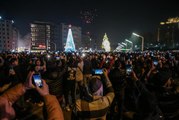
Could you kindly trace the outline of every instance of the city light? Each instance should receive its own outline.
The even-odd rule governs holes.
[[[124,40],[132,44],[134,42],[127,40],[129,39],[126,39]]]
[[[139,37],[141,36],[135,33],[131,33],[134,35],[138,37]]]
[[[131,44],[131,51],[133,48],[133,42],[127,39],[125,39],[125,41]]]
[[[2,19],[1,15],[0,18],[1,19]]]
[[[48,53],[47,58],[49,59],[51,57]]]
[[[132,33],[133,35],[141,38],[142,40],[141,51],[145,50],[144,49],[144,37],[135,33]]]
[[[174,17],[176,18],[169,18],[166,22],[162,22],[159,24],[163,25],[166,24],[179,23],[179,17]]]
[[[127,44],[123,42],[121,43],[126,46],[127,46]]]
[[[118,43],[118,46],[124,47],[125,46],[120,43]]]
[[[25,51],[26,47],[18,47],[17,50],[19,52]]]
[[[124,45],[119,45],[120,47],[124,47]]]
[[[84,53],[83,52],[82,57],[85,57],[87,55]]]

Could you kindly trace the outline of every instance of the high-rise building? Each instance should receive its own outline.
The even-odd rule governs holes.
[[[54,27],[54,44],[52,45],[56,45],[56,51],[61,51],[62,41],[61,43],[60,34],[60,25],[57,25],[57,23]]]
[[[61,47],[60,45],[61,48],[59,49],[63,51],[67,40],[67,37],[69,28],[71,28],[74,42],[76,50],[80,48],[81,46],[81,40],[82,32],[80,31],[82,31],[81,27],[69,25],[62,23],[61,26],[60,31],[61,29],[60,33],[61,39]]]
[[[17,28],[13,28],[13,37],[11,45],[12,43],[12,50],[17,50],[18,48],[18,42],[19,34],[19,30]]]
[[[169,49],[174,49],[179,47],[179,17],[175,17],[177,18],[170,18],[165,22],[161,22],[159,27],[158,30],[158,37],[157,41],[161,44],[162,47]]]
[[[3,19],[1,16],[0,19],[0,51],[9,51],[16,50],[17,48],[18,32],[18,31],[14,26],[14,22],[13,20],[9,20]]]
[[[31,23],[31,51],[52,51],[56,50],[56,43],[54,43],[54,33],[55,27],[54,27],[55,25],[51,23],[45,22],[41,22],[38,21]]]

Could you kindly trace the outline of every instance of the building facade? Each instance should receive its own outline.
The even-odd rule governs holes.
[[[73,38],[75,45],[76,50],[77,50],[81,47],[81,43],[82,31],[81,27],[69,25],[67,24],[61,23],[60,28],[60,33],[61,39],[60,43],[61,41],[60,45],[61,43],[60,50],[63,51],[67,40],[67,37],[69,28],[71,28],[72,32]]]
[[[18,48],[18,44],[19,40],[18,42],[19,34],[19,30],[17,28],[13,28],[13,37],[11,45],[12,43],[12,50],[17,50]]]
[[[38,51],[36,52],[41,51],[55,51],[56,49],[56,44],[54,42],[54,33],[55,27],[54,29],[54,24],[46,22],[41,22],[38,21],[31,23],[31,51]]]
[[[168,49],[175,49],[179,47],[179,17],[175,17],[177,18],[170,18],[165,22],[161,22],[158,30],[158,40],[157,40],[161,45],[161,47]]]
[[[18,34],[18,30],[14,27],[14,21],[12,20],[6,20],[1,17],[0,18],[0,51],[10,51],[14,50],[13,51],[17,49]]]

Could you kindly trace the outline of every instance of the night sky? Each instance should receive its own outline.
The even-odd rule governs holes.
[[[89,31],[91,33],[91,37],[95,39],[102,39],[105,32],[106,32],[110,40],[115,42],[122,41],[126,38],[130,38],[132,31],[137,33],[142,34],[146,32],[150,32],[153,33],[157,31],[158,24],[162,21],[166,21],[167,18],[179,16],[179,8],[177,2],[172,0],[166,2],[163,0],[119,0],[117,1],[111,0],[55,0],[0,0],[0,15],[7,18],[14,19],[16,25],[19,29],[21,34],[25,35],[30,32],[30,23],[34,21],[42,21],[58,23],[58,24],[62,22],[74,25],[81,26],[84,33]],[[89,17],[92,17],[90,23],[85,23],[84,15],[80,14],[81,12],[85,13],[85,11],[90,13]]]

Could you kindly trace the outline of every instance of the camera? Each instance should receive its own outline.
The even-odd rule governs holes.
[[[129,75],[131,74],[132,70],[132,66],[130,65],[126,65],[126,74]]]
[[[103,69],[93,69],[93,73],[96,75],[100,75],[103,74]]]
[[[42,79],[41,80],[41,75],[39,74],[33,74],[33,82],[36,86],[41,87],[43,86]]]

